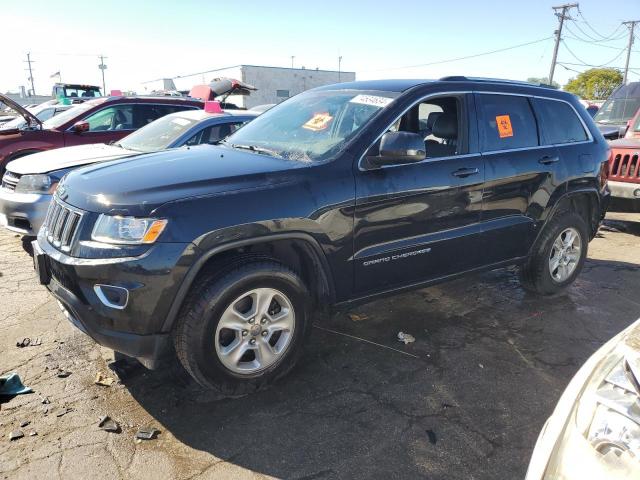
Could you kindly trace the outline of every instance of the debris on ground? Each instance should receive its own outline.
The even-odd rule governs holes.
[[[12,441],[17,440],[24,437],[24,433],[23,432],[19,430],[15,430],[15,431],[10,432],[9,436],[9,440]]]
[[[31,422],[27,420],[25,421],[24,421],[20,423],[20,427],[23,428],[27,426],[31,423]]]
[[[37,436],[37,432],[35,431],[31,431],[29,434],[29,436]]]
[[[411,343],[415,342],[415,337],[410,334],[400,331],[397,336],[398,340],[405,343],[405,345]]]
[[[60,378],[66,378],[70,376],[72,372],[64,370],[59,370],[57,374],[57,377]]]
[[[26,337],[15,343],[18,348],[22,348],[30,346],[38,346],[42,345],[42,340],[38,337],[32,339],[28,337]]]
[[[74,409],[68,407],[67,408],[63,408],[58,410],[56,413],[56,417],[61,417],[69,413]]]
[[[96,385],[105,386],[110,386],[115,382],[114,378],[107,376],[101,372],[97,372],[95,380],[94,382]]]
[[[107,432],[120,433],[120,427],[118,423],[112,419],[107,415],[103,415],[99,420],[98,427]]]
[[[426,432],[430,443],[435,445],[437,441],[437,439],[436,435],[434,431],[430,429],[429,428]]]
[[[484,369],[484,365],[481,363],[478,364],[479,368]]]
[[[368,318],[369,317],[365,314],[363,314],[349,313],[348,316],[350,319],[351,320],[355,322],[367,320]]]
[[[44,404],[49,404],[51,403],[49,398],[47,397],[42,397],[41,403]]]
[[[24,386],[18,374],[16,373],[11,373],[4,376],[0,377],[0,397],[5,396],[11,396],[33,392],[31,388]]]
[[[160,431],[152,427],[144,427],[139,429],[135,436],[136,439],[145,440],[150,440],[155,438],[160,432]]]

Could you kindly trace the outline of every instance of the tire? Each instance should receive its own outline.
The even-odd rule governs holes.
[[[310,332],[311,322],[309,318],[310,295],[302,280],[294,271],[272,260],[260,260],[233,267],[221,276],[200,280],[192,289],[183,306],[173,335],[176,354],[186,370],[203,387],[213,389],[230,396],[240,396],[264,389],[289,372],[293,367],[301,354],[304,341]],[[269,303],[270,311],[262,316],[254,310]],[[246,353],[235,359],[234,355],[244,349]],[[268,336],[262,335],[268,330]],[[274,295],[270,302],[269,295]]]
[[[588,228],[583,218],[575,212],[567,211],[556,214],[548,223],[532,250],[531,255],[527,261],[520,269],[520,282],[524,289],[533,293],[541,295],[553,295],[561,293],[572,283],[582,270],[587,253],[589,237]],[[579,254],[571,247],[567,252],[567,257],[555,256],[560,250],[553,244],[560,238],[568,239],[566,231],[577,235],[580,247]],[[567,266],[568,270],[561,271],[557,269],[551,270],[552,260],[559,259],[563,262],[565,257],[570,262]],[[569,257],[576,260],[571,261]],[[563,269],[562,265],[558,268]]]

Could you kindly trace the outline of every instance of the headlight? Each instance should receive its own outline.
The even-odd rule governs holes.
[[[57,180],[53,179],[47,175],[41,174],[36,174],[32,175],[24,175],[19,179],[14,192],[21,193],[53,193],[57,185]]]
[[[527,480],[585,480],[606,479],[610,480],[640,478],[640,350],[640,321],[609,342],[587,362],[570,383],[539,438],[527,474]]]
[[[92,239],[100,242],[116,244],[150,244],[155,242],[162,232],[167,224],[167,220],[163,220],[150,218],[141,218],[125,216],[114,216],[101,214],[96,222],[92,232]]]

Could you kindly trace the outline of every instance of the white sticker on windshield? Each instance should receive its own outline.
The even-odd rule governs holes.
[[[182,126],[185,126],[189,124],[190,123],[189,120],[182,118],[177,117],[179,118],[174,118],[172,121],[172,123]]]
[[[380,96],[368,95],[360,94],[351,99],[349,103],[355,103],[374,106],[381,108],[383,108],[393,101],[394,99]]]

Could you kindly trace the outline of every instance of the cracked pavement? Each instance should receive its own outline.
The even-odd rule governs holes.
[[[30,259],[16,235],[0,231],[0,373],[17,372],[34,393],[14,397],[0,408],[0,478],[201,479],[287,478],[302,479],[367,478],[491,479],[496,478],[523,478],[538,433],[572,375],[601,344],[640,317],[638,290],[640,214],[610,214],[606,226],[591,244],[584,271],[565,295],[542,299],[522,292],[514,269],[502,269],[370,303],[348,312],[339,312],[318,321],[301,362],[288,377],[266,392],[236,399],[223,398],[196,386],[176,364],[155,373],[139,368],[129,378],[106,387],[93,384],[97,372],[116,378],[107,366],[113,355],[70,326],[44,288],[37,284]],[[108,414],[121,425],[122,433],[109,433],[98,429],[98,417]],[[135,442],[134,433],[142,426],[157,427],[161,432],[156,440]],[[17,349],[17,339],[41,337],[41,345]],[[406,346],[395,339],[399,330],[413,335],[417,341]],[[26,437],[9,442],[10,431],[22,429]],[[411,357],[352,337],[408,352]],[[72,373],[66,379],[56,376],[61,369]],[[58,418],[61,409],[71,410]]]

